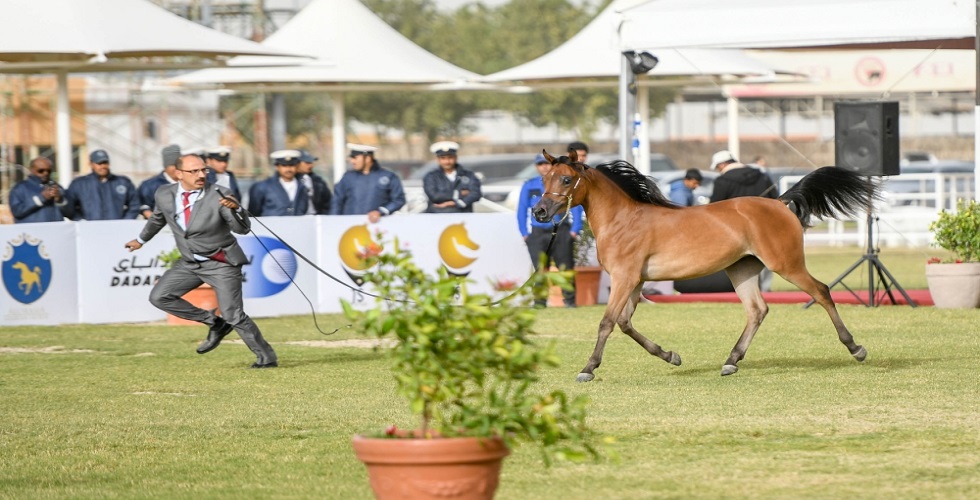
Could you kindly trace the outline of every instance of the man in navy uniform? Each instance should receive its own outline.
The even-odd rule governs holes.
[[[400,178],[394,173],[381,167],[375,158],[376,147],[349,143],[346,145],[350,151],[351,170],[347,171],[335,187],[334,195],[331,205],[331,215],[346,215],[367,214],[369,222],[375,223],[383,216],[387,216],[403,207],[406,201]]]
[[[228,170],[230,159],[231,148],[226,146],[218,146],[205,150],[205,163],[209,169],[206,182],[227,188],[232,192],[237,199],[242,199],[237,181],[234,173]]]
[[[71,211],[74,220],[103,220],[136,219],[139,214],[140,202],[137,188],[128,177],[110,173],[110,160],[106,150],[94,150],[90,155],[90,165],[92,173],[76,178],[68,187],[69,200],[75,205]]]
[[[301,185],[296,176],[300,153],[296,150],[281,150],[273,152],[270,156],[277,172],[270,177],[253,185],[249,191],[248,211],[254,216],[289,216],[306,215],[309,201],[306,191]]]
[[[51,180],[52,162],[48,159],[41,156],[30,161],[30,175],[24,180],[15,185],[9,192],[9,199],[10,207],[15,223],[50,222],[62,221],[66,217],[71,217],[71,208],[68,196],[63,188]]]
[[[426,174],[423,179],[423,188],[428,200],[426,213],[448,213],[473,212],[473,205],[482,198],[480,180],[471,172],[457,164],[457,152],[460,144],[450,141],[442,141],[434,144],[430,147],[430,151],[436,155],[440,168]]]
[[[163,165],[163,171],[156,176],[150,178],[141,183],[138,190],[141,202],[140,211],[145,219],[149,219],[155,206],[155,192],[160,186],[177,183],[176,163],[181,154],[179,145],[174,144],[163,147],[161,152]]]
[[[297,166],[297,174],[302,186],[306,191],[310,202],[307,210],[307,214],[316,215],[324,215],[329,214],[332,195],[329,187],[323,178],[313,172],[313,167],[318,158],[312,155],[306,150],[299,150],[300,154],[299,162]]]

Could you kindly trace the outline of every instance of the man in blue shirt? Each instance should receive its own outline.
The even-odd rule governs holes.
[[[674,203],[680,206],[691,206],[695,205],[695,201],[694,190],[700,186],[703,179],[703,177],[698,169],[688,169],[683,178],[671,182],[669,186],[669,199]]]
[[[176,144],[171,144],[163,148],[161,152],[163,165],[163,171],[156,176],[150,178],[141,183],[138,190],[141,202],[140,209],[141,214],[147,219],[151,216],[155,205],[155,195],[156,191],[160,186],[177,183],[176,163],[181,154],[180,147]]]
[[[48,159],[41,156],[30,161],[30,176],[13,187],[9,194],[10,207],[15,223],[49,222],[62,221],[66,217],[70,217],[71,208],[68,197],[63,188],[51,180],[52,162]]]
[[[347,171],[336,185],[331,205],[330,215],[346,215],[367,214],[369,222],[376,223],[383,216],[387,216],[403,207],[406,201],[400,178],[394,173],[381,167],[374,156],[377,147],[347,143],[350,152],[351,170]]]
[[[535,157],[535,164],[540,176],[532,178],[524,183],[520,192],[517,216],[518,227],[526,243],[531,259],[536,271],[538,270],[541,262],[541,256],[548,248],[554,223],[560,223],[546,263],[553,262],[561,270],[570,270],[574,268],[573,243],[582,229],[584,211],[580,204],[572,207],[566,217],[565,213],[557,214],[552,222],[540,223],[529,213],[544,193],[543,177],[551,170],[551,164],[541,153]],[[573,281],[571,290],[563,290],[564,307],[575,307],[576,296]],[[540,300],[535,302],[537,307],[543,307],[547,304]]]
[[[95,150],[90,155],[90,165],[92,173],[76,178],[68,187],[69,200],[73,202],[72,216],[74,220],[103,220],[136,219],[139,214],[140,202],[136,187],[128,177],[110,173],[110,157],[105,150]]]
[[[273,152],[270,156],[277,171],[273,176],[253,185],[249,191],[248,211],[254,216],[295,216],[306,215],[309,201],[306,190],[302,187],[297,179],[297,166],[300,156],[300,152],[296,150],[281,150]]]

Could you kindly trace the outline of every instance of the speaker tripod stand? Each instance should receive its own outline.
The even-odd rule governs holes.
[[[878,290],[875,280],[876,274],[881,287],[893,304],[897,304],[892,288],[898,291],[912,308],[916,307],[915,303],[888,270],[878,257],[878,250],[874,249],[873,240],[873,223],[875,219],[869,207],[867,218],[867,246],[865,254],[832,282],[828,286],[831,290],[839,283],[845,288],[859,301],[867,307],[875,307]],[[867,261],[868,266],[868,302],[863,301],[856,291],[843,283],[843,279]],[[808,308],[816,302],[812,298],[803,308]]]

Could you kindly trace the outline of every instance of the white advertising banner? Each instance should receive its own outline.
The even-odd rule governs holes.
[[[124,247],[125,243],[137,237],[145,224],[143,220],[115,220],[111,221],[81,221],[76,223],[78,256],[77,269],[79,284],[79,320],[84,323],[147,322],[165,320],[166,314],[151,305],[148,299],[149,293],[156,281],[166,271],[158,257],[161,252],[170,252],[175,246],[172,234],[166,227],[139,250],[131,252]]]
[[[0,275],[2,275],[3,289],[0,293],[0,325],[49,325],[79,323],[76,267],[75,224],[71,222],[0,225]]]
[[[310,313],[312,303],[317,312],[340,312],[342,298],[363,306],[373,304],[374,299],[363,294],[361,278],[366,270],[357,255],[380,231],[385,242],[397,238],[412,251],[417,265],[434,273],[443,266],[451,273],[470,278],[472,292],[491,292],[493,283],[504,281],[524,282],[531,273],[531,261],[512,214],[403,214],[384,218],[377,224],[369,224],[364,216],[266,217],[252,223],[254,234],[236,235],[250,262],[244,268],[243,295],[247,314],[257,317]],[[0,325],[35,325],[77,323],[150,322],[164,320],[167,315],[150,304],[148,298],[150,290],[165,270],[158,256],[174,248],[173,236],[167,227],[135,253],[125,249],[124,244],[137,236],[146,222],[138,220],[118,220],[9,225],[0,225],[0,252],[4,290],[0,292]],[[273,231],[287,243],[344,284],[334,281],[304,262],[271,232]]]
[[[730,85],[726,87],[729,96],[742,98],[750,97],[868,95],[879,97],[883,95],[910,92],[969,92],[975,88],[976,62],[973,50],[945,50],[900,49],[896,50],[861,50],[755,51],[750,55],[777,67],[809,76],[810,82]]]
[[[244,309],[250,317],[265,317],[292,314],[310,313],[317,300],[317,272],[297,256],[281,241],[272,235],[272,231],[297,251],[316,263],[318,240],[318,220],[326,217],[303,216],[299,217],[266,217],[251,220],[252,234],[236,236],[250,263],[243,267],[244,282],[243,287]]]
[[[378,224],[369,224],[364,215],[320,218],[320,254],[318,260],[323,269],[347,285],[340,284],[326,276],[320,275],[320,312],[339,312],[341,308],[340,299],[345,299],[357,305],[373,305],[375,298],[363,295],[360,290],[373,293],[371,287],[361,288],[361,277],[366,271],[357,255],[381,231],[383,241],[391,242],[395,237],[412,252],[416,262],[420,267],[433,273],[444,266],[450,273],[465,276],[473,282],[469,287],[472,292],[488,293],[492,291],[492,284],[501,281],[515,281],[522,284],[529,276],[532,269],[530,258],[516,225],[513,214],[476,213],[472,214],[424,214],[409,216],[398,215],[382,218]]]

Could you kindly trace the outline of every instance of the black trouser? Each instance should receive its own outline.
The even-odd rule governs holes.
[[[574,269],[573,241],[570,233],[571,225],[566,223],[559,226],[551,247],[548,263],[552,263],[561,270],[570,270]],[[552,228],[533,227],[526,241],[528,251],[536,271],[539,269],[541,255],[546,251],[551,240]],[[576,296],[573,279],[571,290],[563,290],[563,297],[565,305],[574,305]]]

